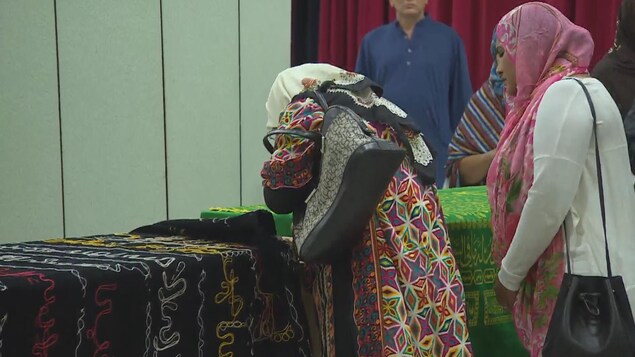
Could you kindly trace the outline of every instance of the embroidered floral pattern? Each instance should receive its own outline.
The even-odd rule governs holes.
[[[265,162],[261,171],[261,175],[263,179],[263,186],[271,189],[286,188],[300,188],[307,184],[313,177],[313,154],[317,149],[315,143],[305,138],[284,134],[277,136],[275,143],[276,150],[272,155],[271,159]],[[322,122],[323,114],[322,108],[311,97],[291,103],[281,115],[279,129],[298,129],[308,131],[319,131]]]

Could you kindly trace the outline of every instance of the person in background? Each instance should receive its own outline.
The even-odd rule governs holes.
[[[620,113],[610,94],[598,80],[589,77],[588,70],[594,47],[590,32],[574,24],[554,7],[545,3],[533,2],[521,5],[503,17],[497,26],[497,68],[506,85],[507,114],[497,149],[487,176],[488,195],[492,212],[492,258],[500,268],[494,288],[499,303],[512,314],[521,341],[533,357],[541,354],[565,270],[565,230],[567,236],[573,272],[580,275],[606,276],[604,237],[598,192],[599,188],[595,158],[594,123],[589,103],[579,81],[588,89],[599,123],[597,129],[598,149],[602,162],[604,197],[612,268],[615,275],[621,275],[631,302],[635,296],[635,240],[631,238],[635,229],[635,193],[633,189],[634,177],[629,172],[626,140]]]
[[[592,76],[598,79],[607,89],[616,102],[623,119],[635,103],[635,0],[624,0],[621,5],[619,14],[616,38],[614,46],[593,69]]]
[[[449,147],[449,155],[446,168],[449,187],[484,185],[488,170],[495,153],[495,149],[503,127],[505,111],[504,104],[504,83],[496,69],[496,36],[495,31],[491,43],[491,51],[494,62],[491,69],[489,78],[472,97],[455,132]]]
[[[461,39],[453,29],[430,18],[425,12],[428,0],[389,0],[396,12],[396,21],[382,26],[366,34],[362,41],[357,60],[355,71],[366,76],[383,87],[385,97],[407,112],[413,118],[432,150],[436,164],[437,186],[442,189],[445,179],[445,168],[450,140],[460,120],[466,105],[473,92],[469,76],[465,51]]]

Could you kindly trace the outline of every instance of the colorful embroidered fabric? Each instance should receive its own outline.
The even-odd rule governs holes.
[[[353,279],[352,284],[355,299],[353,314],[358,333],[358,356],[472,356],[472,349],[469,337],[463,287],[446,229],[442,212],[434,186],[421,186],[416,172],[408,160],[403,162],[386,191],[361,239],[360,244],[353,249],[352,266]],[[313,292],[323,335],[322,339],[324,356],[335,356],[334,329],[332,322],[332,285],[330,279],[330,270],[323,267],[312,267],[317,276],[313,283]],[[397,142],[396,135],[386,124],[367,123],[368,127],[379,137]],[[306,110],[303,119],[299,118],[297,124],[319,130],[318,115],[312,115]],[[407,131],[408,135],[416,140],[415,133]],[[294,102],[289,109],[296,107]]]
[[[398,171],[380,203],[360,246],[354,250],[353,269],[356,310],[355,318],[360,328],[359,341],[361,356],[392,355],[415,356],[471,356],[471,351],[464,299],[463,286],[448,237],[436,191],[432,186],[422,187],[408,162],[404,163]],[[380,306],[374,303],[380,290]],[[375,317],[382,317],[379,325]]]
[[[263,181],[263,186],[271,189],[286,188],[299,188],[307,184],[313,178],[313,154],[316,150],[315,143],[305,138],[285,134],[277,136],[275,144],[276,151],[272,154],[271,159],[265,162],[261,174]],[[291,103],[281,115],[279,129],[298,129],[308,131],[318,131],[322,122],[323,112],[321,107],[312,98],[305,98]]]

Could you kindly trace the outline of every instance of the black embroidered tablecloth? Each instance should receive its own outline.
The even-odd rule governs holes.
[[[51,357],[96,356],[170,357],[219,356],[309,356],[309,346],[297,279],[294,274],[290,248],[267,232],[239,230],[234,241],[230,231],[215,231],[219,226],[232,227],[230,220],[206,220],[202,226],[194,220],[143,227],[131,234],[107,235],[0,245],[0,356],[46,356]]]

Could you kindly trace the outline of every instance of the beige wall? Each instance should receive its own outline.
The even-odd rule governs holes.
[[[264,105],[270,85],[279,71],[289,66],[290,52],[290,1],[224,0],[108,0],[2,0],[0,4],[0,243],[63,236],[74,236],[127,231],[138,226],[169,218],[195,218],[207,207],[262,203],[259,171],[266,154],[261,143],[266,117]]]

